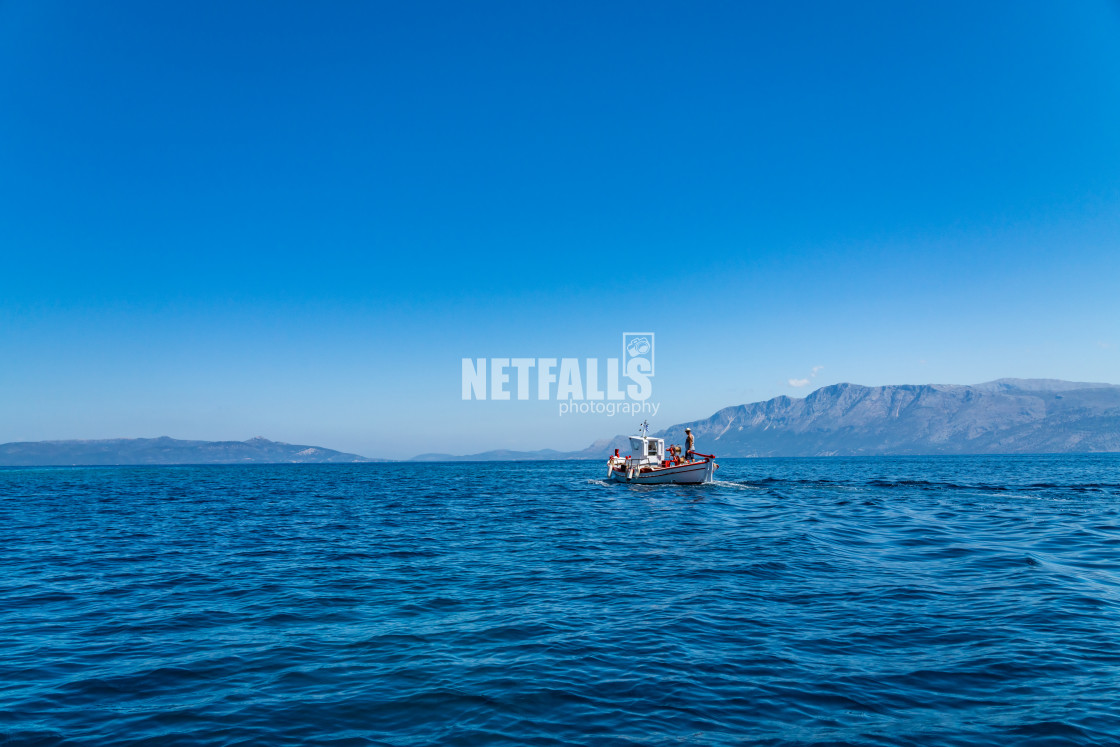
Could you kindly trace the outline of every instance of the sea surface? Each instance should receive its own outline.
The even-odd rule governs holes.
[[[0,469],[0,744],[667,745],[1120,745],[1120,455],[1070,456],[722,460],[713,486],[631,486],[603,482],[604,462],[565,462]]]

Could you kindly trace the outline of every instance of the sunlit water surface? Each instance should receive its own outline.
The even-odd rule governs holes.
[[[1116,745],[1120,737],[1120,455],[1109,456],[722,460],[715,485],[631,487],[603,482],[600,462],[36,469],[0,469],[0,744],[375,744],[379,745],[592,744]]]

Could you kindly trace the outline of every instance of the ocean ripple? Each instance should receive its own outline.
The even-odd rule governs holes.
[[[708,486],[630,486],[604,482],[600,462],[29,469],[0,469],[0,744],[632,745],[637,744],[886,745],[1111,745],[1120,744],[1120,500],[1120,455],[1083,456],[721,460],[720,481]]]

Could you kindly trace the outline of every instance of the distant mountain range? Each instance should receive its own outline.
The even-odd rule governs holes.
[[[244,441],[205,441],[183,440],[162,437],[156,438],[22,442],[0,444],[0,466],[140,465],[289,463],[347,463],[381,461],[319,447],[281,443],[259,437]]]
[[[494,450],[468,455],[454,455],[442,453],[427,453],[413,457],[410,461],[509,461],[542,460],[599,459],[603,459],[616,448],[629,449],[627,437],[622,435],[611,438],[603,439],[593,442],[588,448],[578,451],[566,452],[549,449],[530,451]]]
[[[1003,379],[978,385],[900,385],[868,387],[845,383],[820,388],[804,398],[778,397],[767,401],[724,408],[706,419],[675,425],[653,434],[671,443],[684,444],[684,427],[692,427],[698,451],[729,457],[821,456],[1101,452],[1120,452],[1120,386],[1052,380]],[[313,446],[285,444],[258,437],[247,441],[192,441],[165,438],[27,442],[0,444],[0,466],[133,465],[292,463],[349,463],[384,461]],[[630,452],[626,435],[596,441],[584,450],[566,452],[549,449],[534,451],[494,450],[471,455],[422,454],[412,461],[465,461],[603,459],[616,448]]]
[[[1052,380],[1003,379],[978,385],[898,385],[870,387],[844,383],[821,388],[802,398],[778,397],[767,401],[724,408],[707,419],[678,424],[653,434],[671,443],[684,444],[684,427],[692,427],[698,451],[733,457],[1109,452],[1120,452],[1120,386]],[[568,453],[549,450],[530,452],[493,451],[462,457],[435,454],[421,455],[416,460],[601,459],[618,447],[628,454],[629,446],[625,435],[596,442],[586,449]]]

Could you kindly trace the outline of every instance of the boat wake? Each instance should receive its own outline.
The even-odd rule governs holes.
[[[744,483],[720,480],[712,480],[706,484],[708,485],[718,487],[729,488],[741,490],[756,490],[761,489],[756,486]]]

